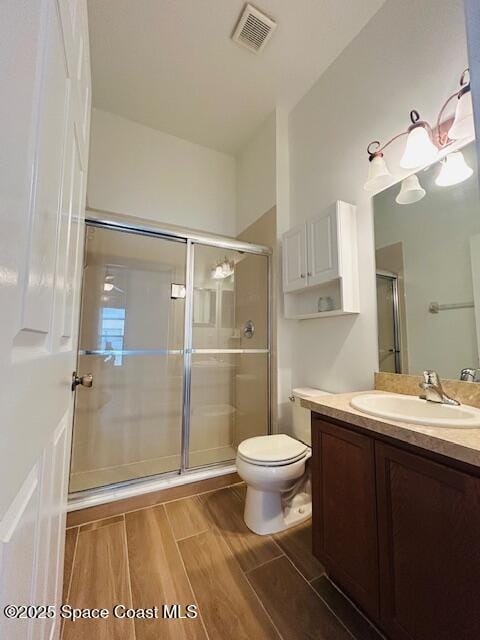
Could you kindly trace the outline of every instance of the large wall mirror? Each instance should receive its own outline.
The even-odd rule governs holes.
[[[418,184],[414,177],[405,183],[395,185],[374,196],[374,217],[378,322],[379,370],[387,372],[417,374],[428,368],[435,369],[445,378],[459,379],[463,368],[479,368],[480,322],[480,200],[475,143],[470,143],[462,149],[465,161],[472,170],[471,176],[456,185],[440,186],[437,179],[442,165],[438,163],[416,173]]]

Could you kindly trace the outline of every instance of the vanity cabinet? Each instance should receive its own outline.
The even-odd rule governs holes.
[[[346,313],[358,313],[358,272],[356,226],[356,210],[354,206],[338,200],[333,205],[285,233],[282,240],[283,284],[286,317],[300,319],[325,315],[338,315]],[[318,312],[318,298],[323,297],[331,301],[331,308]]]
[[[385,628],[392,638],[402,640],[473,640],[480,637],[480,479],[396,447],[375,442],[376,465],[381,606],[381,618]]]
[[[447,464],[407,450],[400,444],[392,444],[312,414],[313,482],[313,549],[333,579],[392,640],[475,640],[480,638],[480,477]]]
[[[313,490],[313,551],[328,569],[330,576],[350,594],[363,610],[373,617],[378,616],[379,605],[378,596],[378,578],[375,476],[374,469],[374,443],[371,438],[320,420],[315,420],[312,432],[313,460],[312,474]]]

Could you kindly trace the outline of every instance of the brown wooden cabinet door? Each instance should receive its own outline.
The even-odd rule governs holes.
[[[380,601],[382,625],[391,638],[401,640],[478,640],[480,636],[480,480],[445,466],[376,441],[380,576]]]
[[[313,417],[312,426],[313,465],[312,470],[313,494],[313,551],[324,564],[329,574],[367,614],[378,618],[378,575],[374,445],[373,439]]]

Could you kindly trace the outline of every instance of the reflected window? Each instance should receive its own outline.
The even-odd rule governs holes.
[[[118,352],[113,355],[114,361],[114,366],[121,366],[123,357],[121,353],[123,349],[125,329],[125,320],[126,312],[125,308],[103,307],[101,311],[99,339],[99,349],[108,351],[111,350]]]

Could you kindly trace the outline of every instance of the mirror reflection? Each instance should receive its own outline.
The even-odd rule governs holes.
[[[379,371],[418,374],[428,368],[436,369],[443,378],[479,380],[480,308],[480,214],[475,145],[471,142],[458,153],[451,153],[447,159],[418,172],[374,197],[374,216],[379,360]]]

